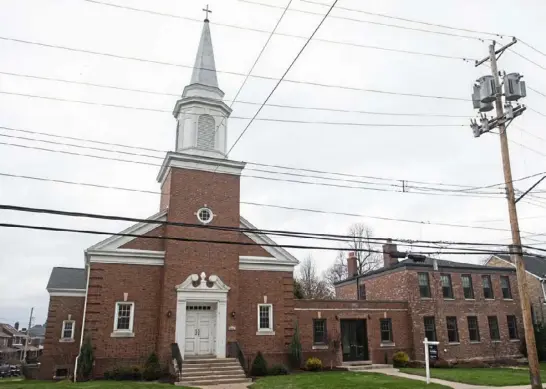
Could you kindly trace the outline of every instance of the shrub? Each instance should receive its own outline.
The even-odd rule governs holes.
[[[91,341],[91,337],[88,333],[85,337],[84,342],[80,350],[80,353],[78,357],[78,375],[85,380],[89,379],[92,374],[93,367],[94,361],[94,353]]]
[[[425,363],[421,361],[409,361],[406,366],[406,367],[411,368],[423,368],[425,367]]]
[[[253,362],[251,369],[251,375],[254,376],[263,376],[267,375],[268,371],[267,367],[267,363],[263,356],[261,352],[258,352]]]
[[[158,357],[155,353],[151,353],[146,362],[142,374],[143,380],[149,381],[158,380],[161,376],[162,372]]]
[[[113,370],[104,372],[104,378],[108,380],[120,380],[118,381],[127,380],[142,380],[142,372],[140,366],[134,366],[132,367],[115,367]]]
[[[293,368],[300,368],[302,363],[302,347],[300,339],[299,328],[298,323],[296,320],[294,332],[290,346],[290,361]]]
[[[431,363],[431,367],[436,368],[449,368],[453,366],[447,361],[442,359],[437,359],[439,360],[434,361]]]
[[[288,373],[288,369],[282,364],[276,364],[278,365],[274,365],[269,369],[268,374],[269,375],[275,376],[276,375],[287,375]]]
[[[306,362],[305,366],[307,371],[318,371],[322,370],[322,363],[320,359],[314,357],[310,357]]]
[[[402,351],[397,351],[393,356],[393,367],[400,368],[408,366],[409,358],[408,354]]]
[[[459,368],[488,368],[491,366],[490,365],[480,360],[475,360],[471,361],[462,361],[456,364],[452,365],[452,367]]]

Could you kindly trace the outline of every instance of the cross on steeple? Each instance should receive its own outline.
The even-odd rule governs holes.
[[[202,9],[206,14],[205,20],[203,21],[207,22],[209,21],[208,16],[209,13],[213,13],[211,12],[213,11],[209,10],[209,6],[207,3],[206,8]]]

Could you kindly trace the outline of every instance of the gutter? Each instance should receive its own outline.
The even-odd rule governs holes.
[[[90,275],[91,270],[90,266],[89,262],[86,267],[87,267],[87,274],[86,289],[84,303],[81,328],[81,333],[79,347],[78,355],[77,356],[74,365],[74,382],[76,382],[77,381],[77,377],[78,361],[81,354],[81,350],[83,342],[84,337],[84,333],[86,314],[86,310],[88,295],[88,291]]]

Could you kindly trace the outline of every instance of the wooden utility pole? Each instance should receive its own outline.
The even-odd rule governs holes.
[[[489,58],[491,65],[491,69],[495,84],[496,100],[495,100],[497,119],[500,121],[498,126],[500,135],[501,150],[503,169],[507,196],[512,238],[512,245],[510,249],[511,258],[516,267],[519,294],[524,326],[527,355],[529,365],[531,385],[532,389],[537,389],[542,388],[540,373],[540,369],[536,347],[535,338],[526,279],[525,267],[523,259],[520,233],[516,207],[516,202],[513,184],[510,161],[508,144],[502,99],[502,92],[497,65],[497,60],[495,48],[495,41],[489,47]]]
[[[32,307],[31,310],[29,318],[29,321],[27,329],[25,345],[24,346],[23,358],[22,359],[23,363],[27,362],[26,361],[27,350],[28,344],[30,340],[30,330],[32,323],[33,311],[34,307]]]

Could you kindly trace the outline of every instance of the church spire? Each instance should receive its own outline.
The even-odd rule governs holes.
[[[207,8],[202,10],[206,12],[206,15],[196,57],[193,71],[190,84],[199,84],[211,87],[218,88],[218,84],[216,72],[213,48],[209,24],[208,14],[213,11],[209,10],[207,4]]]

